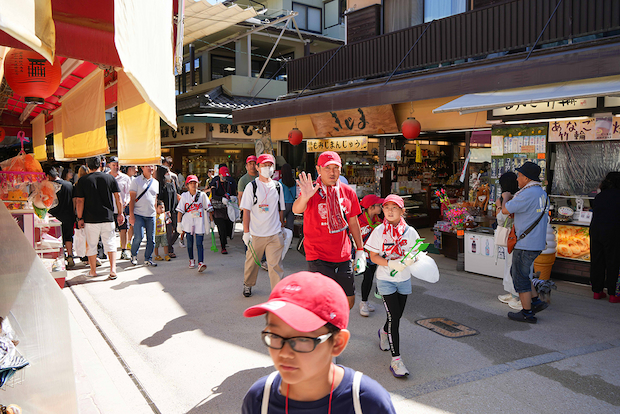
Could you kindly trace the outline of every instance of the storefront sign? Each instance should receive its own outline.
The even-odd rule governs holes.
[[[179,142],[198,141],[203,141],[207,138],[206,131],[207,124],[201,123],[180,123],[177,131],[167,126],[165,127],[161,127],[160,131],[162,144],[167,144]]]
[[[355,137],[321,139],[310,139],[306,140],[306,152],[321,152],[330,150],[337,152],[367,151],[368,143],[368,136],[355,136]]]
[[[607,117],[605,118],[590,118],[582,120],[556,121],[549,123],[549,142],[595,141],[600,140],[613,140],[620,139],[620,117]]]
[[[499,116],[514,115],[564,111],[596,108],[597,104],[597,98],[584,98],[582,99],[569,99],[557,101],[551,101],[539,103],[513,105],[498,109],[493,109],[493,116]]]
[[[604,102],[604,106],[607,107],[620,107],[620,97],[605,97]]]
[[[589,228],[569,225],[552,225],[556,234],[557,247],[556,248],[556,257],[567,259],[590,262],[590,243]]]
[[[386,150],[386,161],[393,161],[400,162],[402,159],[401,150]]]
[[[235,139],[256,139],[260,138],[260,134],[255,131],[255,126],[247,125],[240,125],[218,124],[211,124],[211,130],[213,138]]]
[[[317,137],[336,137],[349,136],[357,134],[372,134],[395,133],[399,132],[392,105],[383,105],[381,106],[361,108],[315,114],[311,115],[311,120]]]

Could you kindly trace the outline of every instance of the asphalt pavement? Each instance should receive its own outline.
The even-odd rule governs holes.
[[[377,310],[368,317],[359,315],[361,277],[356,277],[357,300],[350,319],[351,342],[337,362],[363,372],[381,383],[390,393],[398,413],[620,413],[620,305],[592,299],[590,287],[557,280],[549,308],[538,314],[538,325],[510,321],[505,314],[512,309],[497,300],[497,295],[504,293],[500,279],[455,270],[456,261],[432,254],[440,270],[440,280],[434,285],[415,279],[401,324],[401,355],[412,375],[403,379],[394,378],[389,370],[390,354],[379,350],[377,332],[386,319],[380,300],[370,297]],[[265,319],[242,317],[244,308],[267,300],[270,288],[267,272],[261,270],[251,298],[242,297],[244,252],[239,225],[226,255],[209,251],[210,243],[205,244],[205,261],[209,267],[203,274],[188,268],[187,251],[175,244],[177,258],[154,267],[142,266],[144,249],[140,248],[138,267],[120,260],[117,280],[108,280],[109,269],[107,261],[98,269],[99,277],[86,277],[88,269],[81,264],[69,272],[64,292],[69,303],[79,408],[81,414],[102,413],[239,413],[244,394],[257,379],[273,371],[271,360],[259,336]],[[445,318],[477,331],[475,335],[456,338],[443,336],[416,323],[427,318]],[[284,260],[285,275],[307,269],[304,257],[292,248]],[[421,236],[430,236],[430,231],[422,229]]]

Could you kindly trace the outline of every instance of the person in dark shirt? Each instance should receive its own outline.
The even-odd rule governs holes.
[[[110,263],[110,273],[109,278],[112,280],[116,279],[116,253],[114,211],[113,203],[116,203],[118,214],[118,223],[122,224],[125,219],[121,202],[118,184],[113,176],[101,172],[102,160],[100,155],[86,159],[86,163],[90,173],[80,178],[76,186],[76,209],[78,228],[85,228],[87,244],[87,253],[90,269],[89,276],[93,277],[97,276],[96,269],[97,244],[100,236]]]
[[[58,175],[58,171],[53,167],[46,169],[46,176],[49,181],[55,182],[61,185],[60,189],[56,194],[58,201],[58,205],[48,211],[49,213],[58,219],[61,223],[62,237],[66,252],[67,267],[71,269],[75,265],[73,257],[73,234],[75,219],[73,200],[73,187],[70,182],[60,179]]]
[[[594,299],[602,299],[607,296],[602,289],[607,288],[610,303],[620,303],[620,294],[617,290],[617,285],[620,268],[620,239],[617,235],[620,231],[620,178],[620,172],[609,172],[600,186],[601,192],[595,196],[593,207],[593,214],[590,226],[590,247],[591,251],[590,270],[590,278]]]
[[[237,196],[237,184],[231,176],[228,168],[222,164],[219,169],[219,175],[213,178],[210,185],[212,196],[211,200],[214,210],[214,219],[217,226],[221,245],[221,254],[228,254],[226,249],[227,241],[227,237],[233,238],[234,224],[229,218],[227,210],[227,204],[231,196]]]

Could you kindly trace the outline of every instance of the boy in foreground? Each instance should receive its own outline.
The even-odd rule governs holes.
[[[267,302],[249,308],[243,313],[247,318],[266,314],[266,326],[261,335],[263,342],[268,348],[277,371],[258,380],[250,389],[244,399],[242,413],[247,414],[332,413],[336,414],[381,413],[395,413],[389,394],[378,382],[349,368],[333,364],[332,359],[344,352],[350,337],[350,332],[346,329],[349,317],[349,305],[347,297],[341,287],[334,280],[319,273],[299,272],[283,279],[274,288]]]

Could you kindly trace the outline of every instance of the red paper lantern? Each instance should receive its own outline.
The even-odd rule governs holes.
[[[410,117],[402,123],[401,129],[403,136],[407,139],[414,139],[418,137],[421,131],[421,125],[419,121],[412,117]]]
[[[45,98],[49,97],[58,89],[61,79],[61,65],[58,57],[55,58],[53,66],[42,56],[36,52],[17,49],[12,49],[6,56],[4,66],[6,79],[13,92],[24,97],[27,103],[43,104]]]
[[[288,137],[288,139],[290,143],[290,144],[295,146],[300,144],[302,142],[303,138],[303,134],[298,128],[294,128],[289,132]]]

